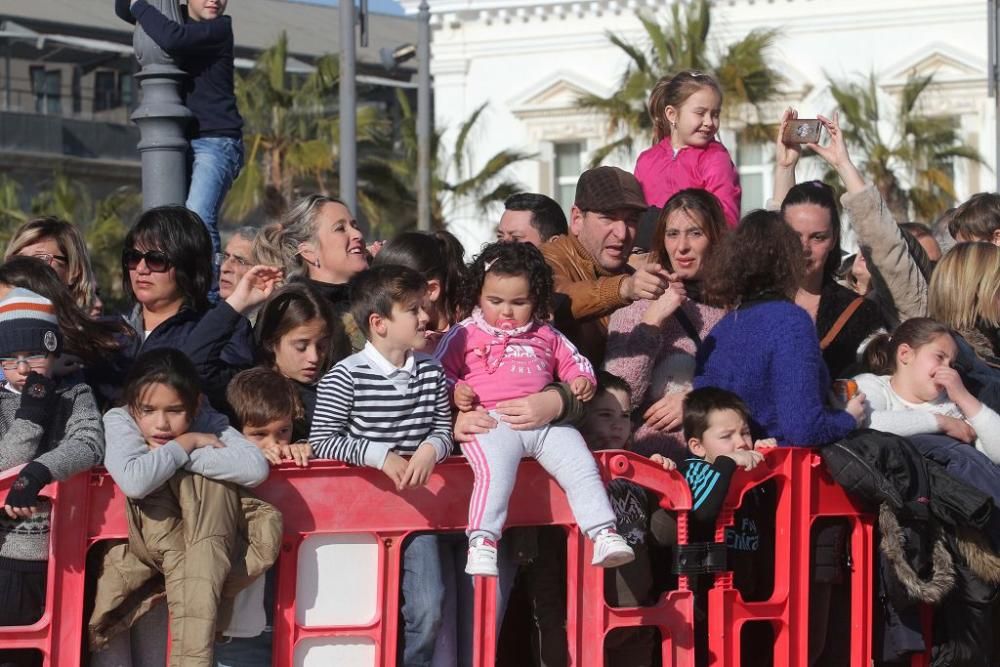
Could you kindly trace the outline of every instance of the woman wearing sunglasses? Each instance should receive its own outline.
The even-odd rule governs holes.
[[[134,307],[125,317],[130,332],[119,353],[97,368],[88,369],[88,380],[104,402],[118,399],[121,380],[139,353],[162,347],[180,349],[195,363],[201,375],[208,398],[217,409],[225,410],[224,393],[229,379],[237,372],[252,364],[253,350],[233,348],[249,344],[249,322],[244,315],[265,301],[281,278],[282,270],[271,267],[256,266],[248,270],[227,299],[211,307],[208,296],[213,277],[211,241],[199,217],[182,206],[164,206],[145,211],[125,238],[122,256],[123,292]]]

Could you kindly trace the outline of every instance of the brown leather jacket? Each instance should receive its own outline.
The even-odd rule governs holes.
[[[596,263],[575,237],[561,235],[551,239],[542,246],[543,255],[553,272],[555,292],[554,326],[567,336],[591,362],[595,368],[600,368],[603,362],[607,340],[607,329],[610,314],[619,308],[629,305],[629,301],[620,296],[620,284],[632,270],[626,265],[621,273],[613,274],[606,271]]]

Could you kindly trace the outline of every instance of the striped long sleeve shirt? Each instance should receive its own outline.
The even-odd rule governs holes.
[[[443,368],[432,357],[421,353],[412,353],[402,368],[394,367],[369,342],[364,349],[337,363],[319,383],[315,410],[309,440],[317,458],[338,460],[351,464],[381,468],[388,453],[411,454],[423,443],[428,442],[434,446],[440,462],[452,452],[452,428],[450,404]]]
[[[712,464],[700,458],[688,458],[680,465],[680,470],[690,488],[692,497],[692,507],[691,518],[695,526],[701,526],[707,529],[709,536],[714,529],[714,525],[728,492],[730,480],[736,467],[735,463],[730,457],[718,456]]]

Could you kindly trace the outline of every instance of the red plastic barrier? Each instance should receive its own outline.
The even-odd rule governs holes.
[[[401,544],[411,532],[461,530],[466,524],[473,474],[463,459],[452,459],[438,466],[426,487],[398,494],[382,472],[366,468],[353,468],[329,462],[316,462],[307,469],[283,467],[258,489],[259,495],[283,510],[285,525],[283,552],[277,564],[277,608],[275,617],[273,665],[296,665],[295,650],[321,638],[346,638],[364,640],[374,646],[374,665],[395,666],[398,628]],[[564,494],[535,461],[523,462],[511,501],[508,525],[568,525],[568,634],[571,665],[583,667],[602,666],[604,636],[613,628],[646,625],[660,628],[664,666],[693,667],[693,596],[682,577],[679,589],[663,595],[656,606],[637,609],[613,609],[605,603],[603,570],[590,566],[592,543],[576,529]],[[0,628],[0,646],[7,648],[35,648],[46,656],[46,665],[79,665],[84,626],[83,607],[86,548],[97,540],[125,537],[124,496],[105,473],[79,476],[45,490],[53,500],[52,540],[46,610],[39,622],[29,627]],[[300,547],[312,536],[358,534],[374,535],[378,545],[378,600],[373,618],[363,623],[308,627],[297,615],[296,585]],[[686,510],[690,508],[690,494],[684,481],[677,474],[667,474],[646,459],[623,453],[602,453],[597,459],[606,477],[626,477],[658,494],[665,509],[678,510],[679,541],[686,542]],[[496,636],[495,581],[479,579],[476,586],[475,665],[494,664]],[[9,474],[0,480],[0,493],[5,493],[12,480]]]
[[[747,603],[733,586],[732,573],[720,574],[708,596],[708,624],[709,650],[717,667],[737,667],[742,663],[740,653],[740,634],[743,624],[752,621],[770,621],[775,629],[775,665],[780,667],[809,665],[809,639],[810,532],[814,520],[824,517],[844,517],[851,526],[851,554],[853,566],[850,575],[851,597],[851,666],[870,666],[872,657],[872,614],[874,571],[873,516],[864,512],[824,470],[817,451],[805,448],[782,448],[769,451],[763,464],[748,473],[741,470],[734,475],[725,505],[717,523],[716,541],[724,541],[725,527],[733,524],[733,516],[747,490],[773,479],[778,487],[775,543],[774,588],[770,600]]]

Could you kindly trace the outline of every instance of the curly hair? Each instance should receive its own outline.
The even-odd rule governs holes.
[[[530,296],[534,307],[533,317],[540,320],[548,320],[552,311],[553,278],[551,269],[546,262],[540,250],[528,243],[508,242],[495,242],[485,246],[480,254],[474,259],[469,268],[460,297],[460,306],[463,318],[469,316],[478,304],[487,272],[507,276],[523,276],[528,279]]]
[[[704,285],[706,302],[725,308],[733,308],[748,300],[764,295],[778,295],[792,297],[800,284],[804,271],[804,260],[801,242],[794,231],[786,224],[779,213],[761,210],[756,210],[747,214],[734,232],[724,239],[719,249],[711,256]]]

